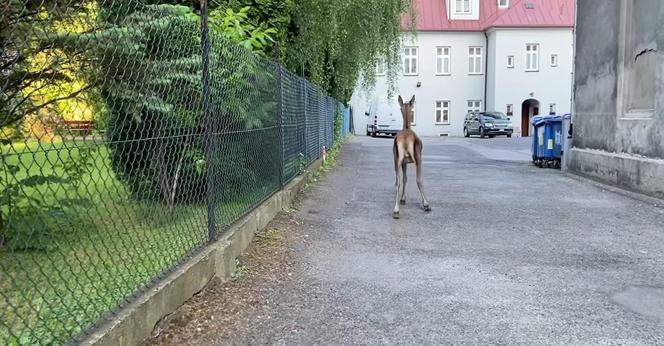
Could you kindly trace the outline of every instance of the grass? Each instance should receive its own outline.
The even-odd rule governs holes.
[[[320,168],[319,170],[314,172],[309,176],[304,188],[306,190],[308,190],[312,184],[316,183],[323,173],[329,171],[336,166],[337,160],[338,155],[343,144],[350,136],[349,136],[335,143],[334,143],[330,151],[328,152],[326,160]]]
[[[22,192],[41,197],[47,203],[56,203],[72,196],[86,197],[89,201],[83,206],[73,207],[58,215],[39,215],[49,220],[49,228],[54,234],[46,251],[16,251],[0,247],[0,344],[6,345],[61,344],[82,333],[109,312],[131,299],[136,293],[182,261],[191,253],[207,243],[207,209],[204,203],[179,206],[172,209],[155,202],[138,202],[130,198],[126,189],[116,178],[111,169],[106,146],[91,143],[69,141],[52,143],[29,142],[2,148],[4,164],[20,165],[24,168],[16,174],[14,181],[33,175],[63,175],[57,163],[69,157],[77,160],[80,146],[92,146],[96,149],[92,158],[92,168],[82,178],[78,187],[49,184]],[[278,188],[278,183],[266,183],[250,187],[231,200],[226,200],[215,209],[219,226],[221,230],[268,197]],[[23,226],[30,227],[31,220],[24,220]]]

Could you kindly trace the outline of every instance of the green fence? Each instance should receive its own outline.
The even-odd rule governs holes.
[[[349,124],[349,112],[306,80],[282,68],[278,62],[258,56],[228,41],[206,26],[205,12],[199,13],[182,6],[151,4],[158,1],[125,0],[105,1],[13,1],[0,5],[0,121],[2,145],[0,228],[0,344],[59,344],[78,339],[215,238],[234,222],[281,188],[348,131],[337,124]]]

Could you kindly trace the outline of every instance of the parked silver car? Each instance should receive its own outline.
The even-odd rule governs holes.
[[[469,137],[472,135],[478,135],[482,138],[488,137],[493,138],[498,135],[503,135],[508,137],[512,137],[513,131],[513,124],[503,113],[491,111],[493,112],[474,112],[468,113],[464,121],[464,136]]]

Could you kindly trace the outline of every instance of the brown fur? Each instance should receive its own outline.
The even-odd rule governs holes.
[[[393,149],[396,180],[395,186],[396,192],[395,205],[393,213],[393,218],[400,218],[400,213],[399,204],[405,204],[405,191],[407,180],[407,165],[410,163],[415,163],[416,168],[417,184],[421,197],[423,209],[427,212],[431,210],[429,203],[423,191],[423,184],[421,175],[422,171],[422,151],[423,145],[421,140],[411,128],[412,111],[415,101],[415,95],[408,103],[404,103],[402,97],[399,95],[399,102],[401,109],[403,120],[403,129],[395,137]]]

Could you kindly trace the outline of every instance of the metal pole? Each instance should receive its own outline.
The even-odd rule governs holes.
[[[208,216],[207,220],[208,236],[208,241],[214,241],[217,236],[215,212],[215,195],[214,172],[215,167],[214,152],[216,148],[214,144],[214,121],[212,113],[210,110],[209,61],[210,45],[208,27],[208,0],[200,0],[201,22],[202,68],[202,106],[205,119],[205,153],[207,165],[206,173],[207,211]]]
[[[280,54],[280,46],[278,40],[275,45],[275,74],[277,106],[277,115],[279,127],[278,134],[280,146],[279,165],[279,176],[280,186],[284,186],[284,161],[285,163],[284,154],[286,147],[284,141],[284,123],[283,100],[283,95],[282,84],[283,80],[281,64],[280,63],[281,59]]]
[[[308,105],[307,90],[307,86],[303,77],[301,80],[303,91],[303,95],[304,113],[303,111],[304,119],[304,148],[303,153],[305,157],[305,160],[308,165],[309,162],[309,154],[308,150],[309,144],[308,134],[309,136],[308,122],[308,118],[307,109]]]

